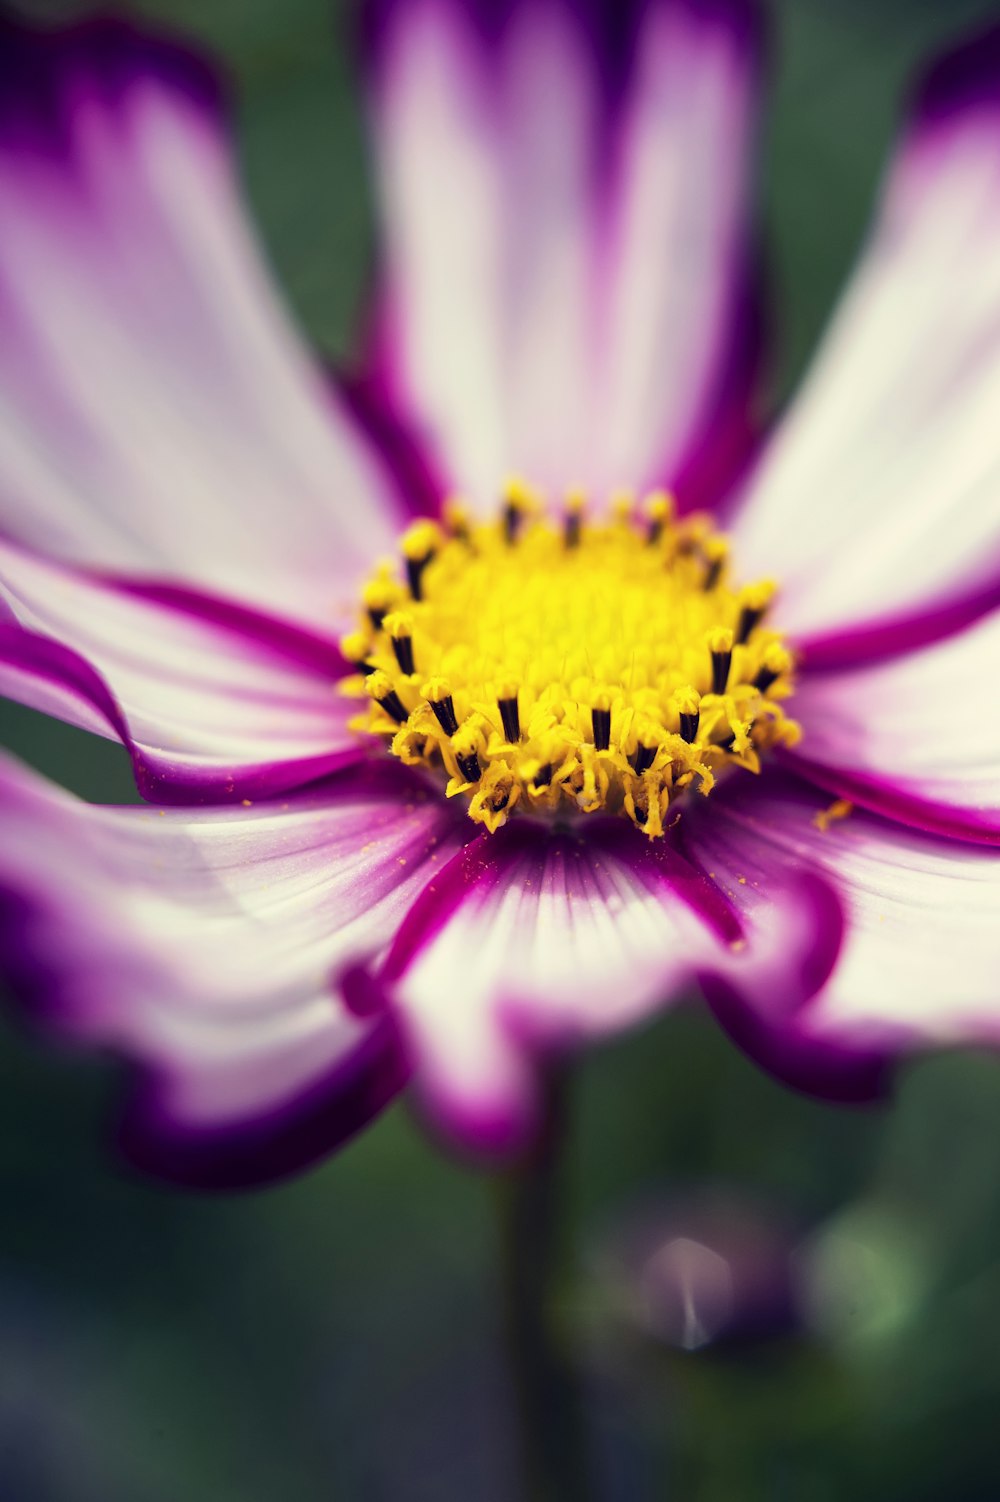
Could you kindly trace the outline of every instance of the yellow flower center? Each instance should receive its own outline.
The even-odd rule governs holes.
[[[554,816],[621,811],[653,838],[663,834],[670,806],[691,787],[707,795],[729,767],[757,771],[762,750],[798,739],[799,727],[785,716],[781,702],[792,692],[792,659],[779,634],[765,623],[775,587],[768,580],[740,587],[731,582],[727,542],[702,515],[675,520],[670,496],[658,492],[637,509],[628,495],[615,496],[606,515],[590,521],[582,494],[569,495],[561,517],[550,517],[524,484],[511,481],[498,519],[474,523],[458,503],[446,508],[443,525],[419,521],[401,539],[402,562],[382,562],[365,587],[359,628],[340,644],[358,674],[343,680],[343,692],[368,700],[354,727],[384,738],[401,761],[443,771],[449,796],[466,796],[471,817],[495,832],[515,809]]]

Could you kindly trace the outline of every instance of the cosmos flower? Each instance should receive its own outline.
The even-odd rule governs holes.
[[[1000,273],[1000,42],[987,38],[934,68],[915,100],[866,249],[799,396],[763,442],[754,422],[760,329],[749,183],[762,54],[754,11],[739,0],[669,0],[584,6],[565,0],[386,0],[368,7],[366,49],[383,241],[364,375],[334,381],[309,361],[273,297],[245,224],[213,79],[181,49],[107,22],[45,37],[6,27],[0,58],[0,686],[8,696],[125,744],[146,806],[88,807],[7,759],[0,777],[4,968],[40,1023],[138,1064],[126,1131],[132,1152],[168,1174],[219,1183],[272,1176],[340,1142],[408,1084],[437,1129],[481,1151],[509,1152],[531,1139],[546,1058],[647,1019],[697,988],[735,1040],[780,1077],[829,1097],[877,1091],[892,1060],[918,1047],[993,1040],[1000,1031],[999,705],[991,684],[1000,637]]]

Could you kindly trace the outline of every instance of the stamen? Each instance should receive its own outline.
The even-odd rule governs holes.
[[[377,669],[366,678],[365,689],[369,696],[394,720],[400,725],[408,720],[408,713],[398,694],[392,686],[391,681],[383,671]]]
[[[482,739],[477,728],[478,716],[474,716],[452,736],[452,748],[457,764],[465,783],[477,783],[482,774],[482,766],[479,753],[482,743]]]
[[[503,518],[505,539],[509,547],[516,543],[524,519],[532,508],[534,500],[533,493],[523,480],[517,477],[510,477],[504,488]]]
[[[703,582],[703,589],[707,592],[713,591],[718,585],[726,559],[728,551],[728,544],[724,538],[714,534],[706,540],[702,547],[702,551],[706,564],[706,570]]]
[[[406,675],[415,673],[413,642],[413,620],[411,615],[404,611],[395,611],[386,616],[383,627],[390,637],[397,662],[401,672]]]
[[[608,751],[610,744],[611,718],[611,708],[594,707],[591,712],[593,741],[595,748],[600,751]]]
[[[779,644],[771,644],[764,655],[763,664],[753,680],[755,687],[764,695],[781,675],[789,671],[792,665],[791,655]]]
[[[735,637],[736,644],[741,645],[746,643],[753,631],[763,618],[774,594],[774,586],[769,581],[745,588],[740,594],[741,609]]]
[[[458,720],[455,713],[454,702],[448,681],[442,678],[438,678],[427,681],[421,691],[431,707],[443,731],[450,737],[458,730]]]
[[[360,674],[367,675],[374,671],[374,665],[367,660],[371,645],[369,639],[363,631],[356,631],[344,636],[339,643],[341,653],[344,659]]]
[[[568,493],[566,504],[566,514],[564,524],[564,538],[566,549],[571,550],[579,546],[581,536],[582,520],[585,504],[585,499],[582,493],[578,491]]]
[[[690,686],[677,692],[674,697],[679,720],[679,733],[686,743],[693,744],[697,738],[700,721],[700,695]]]
[[[632,765],[637,775],[643,775],[654,763],[658,748],[656,744],[648,745],[639,743],[632,759]]]
[[[415,601],[422,600],[422,583],[424,571],[435,555],[442,537],[437,526],[431,521],[420,521],[413,524],[403,536],[402,549],[410,594]]]
[[[498,699],[498,707],[500,711],[506,741],[510,744],[518,743],[521,735],[518,698],[516,693]]]
[[[474,751],[466,755],[456,754],[456,760],[465,780],[470,783],[478,781],[481,775],[481,770],[478,755]]]
[[[386,615],[398,598],[400,593],[399,585],[389,577],[389,570],[392,565],[388,562],[381,565],[378,572],[366,585],[362,596],[371,624],[376,632],[380,629]]]
[[[666,526],[672,518],[674,510],[673,498],[667,492],[658,491],[651,494],[645,502],[645,513],[647,520],[647,540],[650,545],[654,545],[660,541]]]
[[[725,694],[728,684],[732,660],[733,633],[730,629],[720,627],[714,629],[710,634],[708,643],[711,656],[712,670],[712,692],[717,695]]]

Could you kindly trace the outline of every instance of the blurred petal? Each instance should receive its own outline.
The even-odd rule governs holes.
[[[452,813],[399,773],[359,772],[283,803],[188,812],[94,807],[78,802],[8,760],[0,763],[0,810],[4,831],[0,857],[0,955],[8,976],[39,1020],[77,1040],[103,1045],[141,1064],[144,1084],[129,1116],[133,1152],[172,1176],[223,1182],[272,1177],[328,1148],[368,1119],[399,1088],[404,1072],[391,1026],[350,1014],[336,997],[336,977],[346,966],[383,949],[438,857],[446,860],[456,845]]]
[[[772,905],[733,902],[664,841],[650,842],[623,821],[591,821],[576,835],[561,836],[523,821],[469,846],[433,881],[407,917],[382,973],[410,1043],[418,1090],[433,1122],[477,1151],[506,1152],[524,1144],[538,1122],[537,1067],[539,1055],[629,1027],[683,995],[699,968],[736,970],[749,989],[768,991],[781,980],[794,990],[794,959],[816,945],[811,891],[801,900],[781,889]]]
[[[694,478],[710,426],[718,457],[744,433],[746,397],[751,374],[745,206],[759,51],[754,9],[740,0],[661,0],[581,7],[562,1],[370,0],[374,111],[385,241],[385,272],[378,357],[387,400],[413,419],[446,483],[486,507],[511,469],[552,490],[583,483],[596,489]]]
[[[799,751],[791,758],[808,776],[846,798],[923,829],[984,842],[1000,842],[1000,704],[994,686],[1000,658],[1000,612],[994,612],[980,622],[935,645],[888,662],[828,673],[802,674],[793,709],[807,731]]]
[[[968,619],[1000,596],[1000,439],[996,416],[1000,394],[1000,29],[939,64],[928,78],[889,178],[875,230],[806,382],[754,479],[735,526],[741,567],[782,578],[782,626],[806,639],[810,662],[842,660],[844,656],[916,645]]]
[[[333,578],[351,578],[388,544],[401,514],[381,468],[320,372],[312,368],[277,302],[245,224],[233,166],[220,124],[216,86],[202,65],[173,45],[154,43],[122,22],[91,23],[53,34],[36,34],[0,21],[0,469],[0,529],[44,552],[90,565],[179,578],[258,600],[297,616],[322,608]]]
[[[832,821],[822,817],[830,798],[795,779],[767,773],[749,793],[715,795],[709,817],[699,820],[695,839],[700,863],[739,874],[762,890],[792,871],[821,873],[837,891],[846,916],[844,940],[834,969],[808,1002],[789,1007],[780,991],[756,1003],[740,1041],[773,1070],[818,1093],[835,1093],[854,1082],[863,1095],[866,1076],[872,1091],[882,1083],[887,1060],[911,1049],[947,1044],[1000,1044],[1000,924],[1000,861],[994,851],[907,829],[862,810]],[[730,1016],[724,992],[714,992],[725,1021]]]
[[[96,733],[121,739],[129,750],[142,794],[153,801],[224,801],[281,790],[305,782],[364,755],[370,742],[347,729],[358,704],[336,690],[345,665],[332,643],[196,593],[105,580],[41,560],[0,542],[0,607],[6,607],[7,625],[0,616],[0,693]]]

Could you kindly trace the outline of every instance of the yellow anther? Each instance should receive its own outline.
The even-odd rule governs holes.
[[[468,756],[482,749],[483,739],[481,727],[476,719],[471,719],[462,724],[452,737],[452,746],[457,756]]]
[[[763,580],[745,586],[740,590],[737,598],[741,608],[762,613],[767,610],[775,595],[777,587],[773,580]]]
[[[732,651],[734,639],[734,634],[731,628],[723,626],[715,626],[709,632],[706,638],[706,643],[711,654],[727,653]]]
[[[441,702],[451,695],[451,685],[448,679],[444,677],[434,677],[427,680],[422,686],[420,690],[421,695],[431,703]]]
[[[342,655],[347,662],[355,663],[363,662],[368,656],[371,644],[370,638],[361,630],[349,633],[341,638],[339,646]]]
[[[652,523],[657,523],[662,526],[671,520],[675,511],[675,504],[673,496],[667,491],[660,490],[650,493],[645,499],[643,505],[643,511],[647,519]]]
[[[413,523],[402,536],[400,543],[401,552],[406,559],[414,561],[424,560],[442,544],[442,534],[440,528],[434,522],[425,519]]]
[[[526,513],[534,511],[540,505],[540,498],[537,492],[523,477],[516,475],[511,475],[506,478],[502,490],[502,497],[505,505]]]
[[[369,697],[378,702],[388,696],[393,690],[393,682],[384,671],[377,669],[367,677],[364,687]]]
[[[713,591],[718,588],[729,551],[728,540],[720,534],[712,534],[701,542],[701,551],[705,566],[705,571],[702,588],[707,591]]]
[[[789,672],[793,666],[793,658],[791,653],[777,641],[767,646],[762,659],[762,666],[776,676]]]
[[[700,706],[700,694],[690,685],[685,685],[675,690],[672,699],[672,705],[678,714],[698,714]]]
[[[369,612],[378,613],[383,616],[400,597],[402,591],[399,583],[380,573],[367,582],[362,592],[363,603]]]

